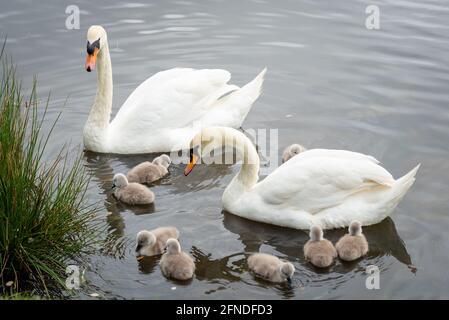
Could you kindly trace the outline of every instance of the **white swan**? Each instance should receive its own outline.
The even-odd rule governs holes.
[[[371,225],[381,221],[390,214],[412,185],[419,165],[398,180],[394,179],[390,173],[380,166],[375,158],[359,153],[341,150],[313,149],[298,154],[277,168],[262,181],[258,183],[259,157],[255,148],[244,134],[233,128],[213,127],[204,129],[191,140],[190,162],[185,169],[185,175],[189,174],[200,157],[207,157],[213,149],[225,147],[235,148],[238,157],[243,160],[242,168],[225,190],[222,199],[224,209],[231,213],[249,219],[270,224],[298,229],[309,229],[313,224],[325,229],[346,227],[354,220],[358,220],[364,225]]]
[[[132,92],[120,109],[114,119],[110,122],[113,92],[112,70],[106,31],[100,26],[90,26],[87,35],[87,51],[86,70],[90,72],[97,66],[97,88],[96,97],[84,128],[83,140],[86,149],[97,152],[127,154],[177,151],[184,148],[201,127],[219,125],[239,128],[255,100],[260,94],[266,68],[252,81],[241,88],[228,84],[231,75],[227,70],[211,69],[196,70],[188,68],[176,68],[160,72],[147,79]]]

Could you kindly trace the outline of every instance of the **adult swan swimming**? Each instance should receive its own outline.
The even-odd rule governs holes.
[[[87,51],[86,70],[90,73],[97,65],[97,90],[95,100],[84,128],[84,144],[86,149],[97,152],[127,154],[176,151],[188,147],[188,143],[201,127],[218,125],[239,128],[255,100],[260,95],[265,69],[252,81],[241,88],[228,83],[231,74],[226,70],[212,69],[197,70],[188,68],[176,68],[160,72],[147,79],[132,92],[120,109],[114,119],[110,122],[113,92],[112,70],[106,31],[100,26],[90,26],[87,35]]]
[[[359,153],[341,150],[313,149],[300,153],[281,165],[262,181],[258,183],[259,156],[251,142],[243,133],[231,128],[213,127],[204,129],[194,137],[190,144],[190,162],[184,170],[187,176],[201,157],[208,157],[213,150],[235,148],[238,159],[242,159],[243,163],[240,171],[225,189],[222,199],[224,209],[231,213],[248,219],[270,224],[298,229],[308,229],[313,225],[317,225],[324,229],[347,227],[354,220],[358,220],[364,225],[376,224],[391,214],[414,182],[419,165],[396,181],[389,172],[383,168],[375,158]]]

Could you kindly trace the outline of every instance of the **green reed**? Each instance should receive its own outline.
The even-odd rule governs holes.
[[[49,132],[44,134],[42,128],[47,117],[48,101],[41,107],[36,95],[36,79],[34,79],[29,98],[25,99],[21,85],[17,78],[15,67],[5,55],[4,44],[0,54],[2,69],[0,89],[0,294],[17,294],[17,292],[32,292],[41,295],[50,296],[64,289],[66,264],[80,261],[80,255],[91,250],[97,241],[101,227],[96,218],[96,208],[86,203],[86,195],[89,179],[84,167],[81,152],[69,152],[64,145],[54,159],[48,162],[43,160],[44,153],[50,137],[59,117],[51,124]]]

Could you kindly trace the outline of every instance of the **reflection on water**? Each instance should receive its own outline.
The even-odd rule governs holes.
[[[258,223],[224,212],[223,223],[226,229],[238,236],[246,253],[264,252],[263,247],[268,246],[278,254],[290,261],[295,261],[296,273],[293,279],[298,282],[313,286],[322,285],[324,281],[329,285],[333,283],[338,287],[339,283],[351,278],[354,273],[365,273],[365,268],[361,267],[373,264],[378,266],[383,256],[392,256],[402,263],[411,268],[412,272],[416,271],[411,264],[411,259],[402,240],[398,234],[392,219],[387,218],[377,225],[364,227],[363,231],[370,245],[370,249],[366,257],[353,262],[347,262],[339,260],[331,267],[322,269],[315,267],[306,261],[303,255],[303,247],[309,239],[308,232],[283,228],[261,223]],[[335,244],[348,231],[343,229],[325,231],[325,237]]]
[[[112,195],[111,185],[113,174],[127,171],[140,162],[154,159],[155,155],[122,156],[84,153],[85,164],[92,177],[89,187],[88,201],[101,204],[99,218],[105,221],[107,244],[99,254],[89,256],[88,285],[78,296],[86,299],[91,289],[107,298],[199,298],[303,299],[336,298],[448,298],[449,235],[446,231],[449,224],[449,171],[448,122],[449,45],[447,21],[448,3],[442,0],[377,1],[381,12],[380,30],[367,30],[364,25],[366,1],[254,1],[250,0],[182,1],[172,0],[144,3],[103,0],[96,1],[74,0],[81,10],[81,30],[65,30],[65,7],[55,0],[30,1],[2,1],[0,17],[0,33],[9,35],[7,49],[14,57],[25,87],[29,86],[33,74],[38,74],[40,95],[52,94],[49,110],[50,118],[58,115],[68,96],[68,101],[45,156],[52,159],[63,143],[81,144],[83,128],[95,95],[96,75],[84,72],[85,32],[91,24],[102,24],[107,30],[110,44],[114,82],[113,115],[132,91],[151,74],[173,67],[224,68],[232,72],[232,82],[241,85],[264,67],[268,67],[263,93],[245,120],[244,129],[279,129],[279,150],[294,142],[309,147],[348,149],[374,155],[396,178],[422,162],[416,183],[389,219],[364,230],[370,244],[369,254],[358,262],[346,263],[338,262],[327,270],[317,270],[304,260],[302,248],[308,237],[305,232],[274,227],[248,221],[223,212],[220,200],[224,189],[237,172],[238,165],[198,165],[188,179],[183,177],[183,165],[172,165],[168,176],[149,186],[156,195],[155,205],[147,207],[131,207],[117,202]],[[181,231],[181,247],[195,258],[197,266],[195,278],[187,284],[179,284],[163,278],[158,266],[159,257],[136,261],[134,252],[135,236],[138,230],[173,224]],[[253,277],[247,270],[246,257],[250,252],[267,252],[294,263],[297,271],[292,286],[272,285]],[[373,264],[381,270],[381,290],[365,290],[366,267]],[[327,231],[325,236],[335,242],[346,230]]]
[[[223,225],[231,232],[239,235],[239,240],[242,242],[245,252],[259,252],[262,245],[268,244],[277,251],[287,256],[299,256],[304,260],[302,249],[305,244],[309,239],[308,232],[299,230],[288,229],[261,223],[255,222],[224,212]],[[370,258],[387,255],[391,255],[399,261],[408,266],[412,265],[411,259],[402,240],[398,234],[392,218],[386,218],[381,223],[371,226],[364,227],[363,231],[369,243],[370,247],[367,257]],[[335,243],[347,232],[344,228],[334,230],[326,230],[325,237],[332,242]],[[346,269],[353,264],[344,263]]]
[[[161,257],[157,256],[153,256],[149,257],[145,257],[142,259],[138,261],[138,267],[139,271],[145,274],[149,274],[153,273],[155,268],[158,267],[159,259]]]

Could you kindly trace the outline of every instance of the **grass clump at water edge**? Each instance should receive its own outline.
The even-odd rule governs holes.
[[[101,226],[95,219],[96,208],[86,204],[86,195],[89,179],[83,165],[81,152],[75,159],[63,146],[57,156],[49,163],[44,163],[43,156],[48,140],[58,119],[53,124],[48,134],[42,134],[42,128],[46,115],[49,100],[38,116],[39,103],[36,94],[36,80],[33,81],[33,87],[29,98],[25,101],[20,83],[17,79],[14,65],[4,56],[4,45],[0,53],[2,68],[0,91],[0,295],[21,292],[31,292],[47,296],[60,293],[65,284],[67,263],[79,260],[81,254],[91,250],[97,241]]]

